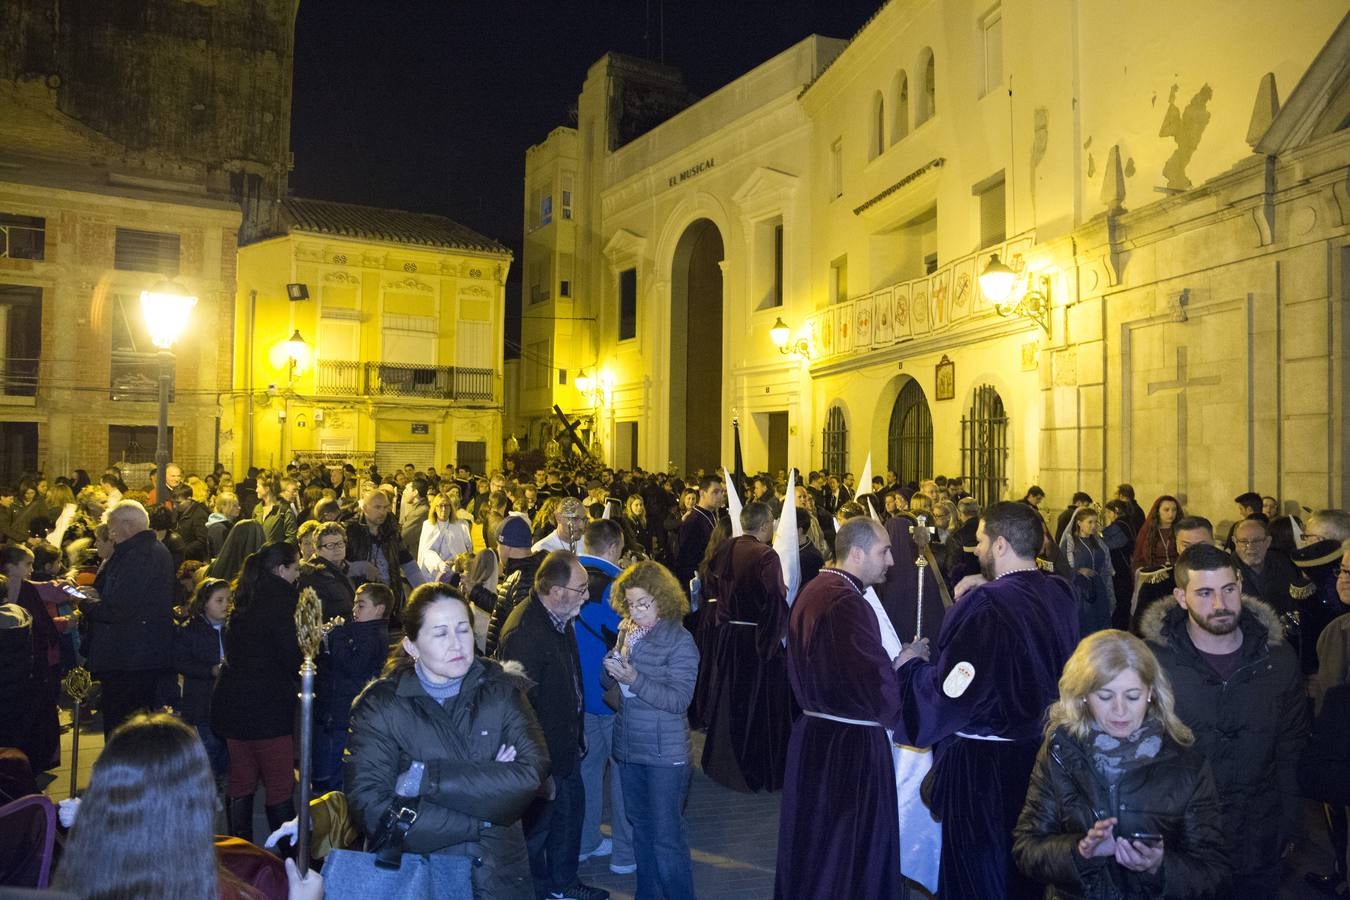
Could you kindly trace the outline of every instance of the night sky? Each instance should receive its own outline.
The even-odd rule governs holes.
[[[518,310],[525,150],[558,125],[576,125],[568,118],[589,66],[609,50],[657,60],[661,54],[660,1],[643,0],[301,0],[296,30],[292,141],[295,163],[289,184],[295,195],[443,214],[507,245],[516,253],[508,288],[508,356],[514,356],[512,310]],[[882,0],[664,0],[664,61],[682,70],[692,91],[703,97],[811,33],[848,38],[882,5]]]

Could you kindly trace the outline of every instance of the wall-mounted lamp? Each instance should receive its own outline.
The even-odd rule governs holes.
[[[806,360],[810,360],[811,356],[809,343],[805,337],[799,337],[794,341],[791,337],[791,330],[779,315],[770,330],[771,339],[782,355],[797,355]]]
[[[289,300],[293,302],[298,301],[308,300],[310,295],[306,283],[287,283],[286,290]]]
[[[1035,274],[1028,271],[1025,286],[1020,292],[1016,292],[1017,272],[1002,262],[997,254],[993,254],[979,278],[981,292],[993,303],[996,312],[1001,316],[1008,317],[1018,316],[1029,319],[1039,325],[1048,334],[1050,330],[1049,314],[1051,309],[1050,280],[1048,276]]]
[[[584,368],[578,372],[574,382],[578,390],[590,403],[592,407],[600,407],[608,405],[611,398],[614,386],[613,377],[608,371],[600,370],[596,376],[590,376]]]

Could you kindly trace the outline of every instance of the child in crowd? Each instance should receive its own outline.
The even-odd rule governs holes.
[[[227,773],[229,756],[225,740],[215,735],[210,726],[210,712],[212,692],[224,657],[224,629],[229,610],[230,592],[228,581],[217,578],[206,578],[196,588],[187,605],[187,620],[176,629],[174,644],[174,664],[176,671],[183,676],[181,709],[183,721],[195,728],[206,750],[217,784],[222,786]]]
[[[335,628],[326,636],[318,661],[313,728],[313,771],[312,784],[314,797],[342,788],[342,760],[347,738],[351,705],[367,683],[379,675],[389,652],[388,616],[395,600],[389,586],[369,581],[356,591],[351,621]]]

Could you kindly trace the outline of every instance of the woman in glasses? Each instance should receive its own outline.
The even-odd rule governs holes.
[[[346,532],[343,526],[336,522],[323,522],[314,533],[314,551],[301,565],[299,588],[313,587],[320,598],[325,622],[339,615],[350,622],[352,614],[355,594],[355,586],[347,571],[346,554]]]
[[[613,734],[613,757],[619,766],[627,816],[633,827],[633,841],[637,862],[637,897],[691,898],[695,897],[683,809],[690,782],[690,740],[686,714],[693,692],[700,658],[692,637],[681,623],[689,605],[674,576],[660,563],[643,560],[615,579],[609,601],[622,618],[617,645],[604,662],[607,701],[618,702]]]

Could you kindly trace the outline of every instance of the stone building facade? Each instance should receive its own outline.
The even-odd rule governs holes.
[[[4,344],[3,393],[0,397],[0,480],[41,469],[57,473],[123,463],[137,481],[153,462],[157,416],[157,363],[139,307],[139,293],[168,278],[199,300],[177,346],[170,420],[172,455],[190,469],[208,471],[218,457],[219,423],[230,404],[237,242],[275,228],[288,170],[294,0],[228,0],[204,5],[163,0],[134,4],[0,1],[0,201],[0,327]]]
[[[553,359],[552,398],[573,413],[592,410],[610,462],[711,467],[730,458],[730,417],[740,414],[749,469],[794,465],[859,471],[870,454],[875,472],[893,468],[902,480],[963,473],[986,503],[1042,483],[1056,506],[1078,488],[1103,499],[1119,481],[1132,481],[1145,503],[1158,493],[1178,491],[1190,507],[1218,518],[1231,515],[1232,495],[1250,488],[1310,506],[1348,502],[1341,436],[1345,423],[1343,315],[1350,132],[1345,131],[1347,39],[1343,5],[1310,0],[1284,5],[1201,2],[1192,13],[1214,29],[1163,28],[1170,5],[1146,0],[1124,17],[1113,7],[1056,0],[1007,0],[999,4],[890,0],[846,46],[813,37],[615,150],[576,156],[575,191],[601,200],[579,224],[577,267],[594,270],[571,321],[595,336],[583,364],[608,373],[609,392],[583,398],[558,385],[563,358]],[[696,359],[681,353],[681,300],[692,284],[712,285],[696,295],[722,328],[699,336]],[[979,286],[993,255],[1014,270],[1011,295],[996,304]],[[678,438],[682,428],[714,431],[715,448],[691,454]],[[683,373],[720,355],[722,384],[709,386]],[[527,157],[527,185],[533,185],[534,156],[573,137],[563,128]],[[623,340],[625,290],[634,301],[637,336]],[[770,336],[780,322],[788,328],[782,353]],[[625,452],[624,427],[637,430],[636,451]]]

